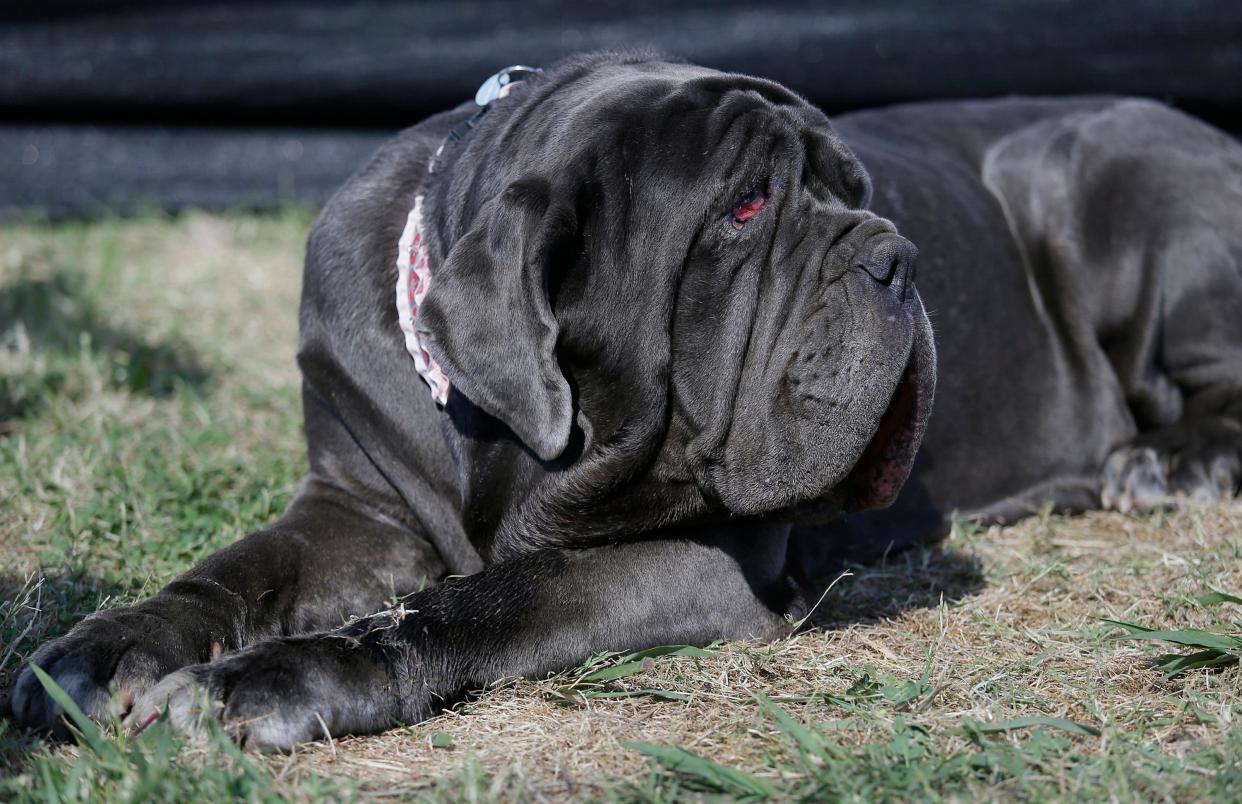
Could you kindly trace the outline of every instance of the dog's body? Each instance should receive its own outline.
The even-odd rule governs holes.
[[[445,138],[472,110],[444,113],[400,134],[330,202],[309,240],[299,349],[312,472],[281,522],[212,557],[141,606],[99,613],[33,656],[90,712],[106,710],[109,684],[137,723],[167,701],[175,721],[193,723],[191,684],[204,685],[243,739],[268,747],[414,721],[495,678],[557,671],[599,650],[777,636],[806,611],[808,584],[831,562],[938,535],[952,511],[1013,518],[1044,502],[1067,508],[1151,503],[1171,491],[1220,497],[1236,488],[1242,425],[1242,148],[1211,129],[1152,103],[1104,99],[928,104],[847,116],[834,123],[776,84],[638,57],[604,56],[572,60],[516,89],[457,144]],[[395,315],[393,259],[415,197],[422,197],[432,287],[417,310],[418,330],[453,388],[442,408],[418,375]],[[911,281],[913,250],[884,217],[921,248],[919,288],[936,324],[940,363],[938,405],[912,478],[892,508],[862,513],[896,498],[927,424],[934,375],[931,330]],[[58,712],[27,671],[14,684],[13,712],[26,723],[54,727]]]
[[[1012,522],[1050,503],[1059,510],[1150,507],[1175,494],[1214,500],[1237,490],[1242,371],[1242,203],[1242,150],[1231,138],[1150,101],[1103,99],[927,103],[842,116],[833,125],[870,171],[876,190],[871,206],[920,247],[919,291],[936,327],[939,369],[936,408],[914,469],[894,507],[838,519],[828,527],[831,539],[800,540],[815,555],[872,555],[940,531],[951,513]],[[968,266],[955,260],[962,247],[969,248]]]

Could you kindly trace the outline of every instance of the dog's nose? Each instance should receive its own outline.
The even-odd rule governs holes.
[[[872,237],[862,245],[855,259],[855,265],[863,270],[881,284],[890,288],[903,301],[913,280],[917,249],[912,242],[897,234],[885,233]]]

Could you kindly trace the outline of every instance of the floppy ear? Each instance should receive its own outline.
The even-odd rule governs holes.
[[[813,131],[808,152],[812,168],[816,175],[829,179],[829,183],[834,192],[853,207],[865,208],[869,206],[872,195],[872,184],[869,174],[845,142],[830,129]]]
[[[549,183],[539,179],[525,179],[515,182],[481,208],[474,227],[452,246],[442,267],[433,267],[430,288],[419,310],[420,327],[428,336],[429,351],[461,393],[485,411],[503,422],[544,461],[556,459],[567,446],[573,417],[571,391],[555,357],[558,326],[551,309],[547,284],[550,261],[560,240],[573,234],[577,224],[572,207],[552,207]]]

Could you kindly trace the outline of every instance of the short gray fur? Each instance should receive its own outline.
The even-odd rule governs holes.
[[[167,704],[175,723],[195,727],[194,686],[205,687],[240,740],[268,748],[417,721],[495,679],[562,670],[599,651],[786,634],[838,562],[937,537],[952,511],[1015,519],[1043,502],[1069,509],[1158,502],[1171,492],[1210,497],[1236,492],[1242,425],[1242,147],[1204,125],[1153,103],[1110,99],[927,104],[852,115],[834,122],[776,83],[626,53],[574,58],[522,83],[427,175],[427,160],[471,105],[432,118],[394,138],[334,196],[309,237],[299,351],[311,472],[282,520],[205,560],[145,603],[94,615],[32,657],[93,714],[104,712],[110,687],[135,724]],[[416,194],[425,193],[434,282],[418,318],[455,389],[440,410],[416,374],[394,317],[395,247]],[[26,670],[15,680],[10,707],[20,723],[63,731],[58,710]],[[762,187],[767,205],[738,227],[730,210]],[[940,411],[928,420],[934,385]]]

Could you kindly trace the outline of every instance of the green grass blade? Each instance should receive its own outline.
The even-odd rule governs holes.
[[[1218,591],[1213,592],[1203,595],[1195,599],[1196,603],[1205,606],[1214,605],[1222,603],[1230,603],[1242,605],[1242,597]]]
[[[52,775],[51,766],[49,763],[42,763],[40,769],[41,781],[43,785],[42,793],[46,796],[49,804],[60,804],[61,799],[57,793],[57,785],[55,780]]]
[[[97,756],[113,760],[120,760],[120,755],[116,748],[105,737],[100,729],[80,708],[73,700],[51,677],[35,664],[31,664],[30,668],[48,694],[70,718],[86,743]]]
[[[1041,726],[1056,729],[1081,736],[1098,737],[1101,733],[1097,728],[1066,719],[1046,716],[1027,716],[1007,720],[988,723],[976,721],[968,721],[962,726],[965,730],[980,733],[1001,733]]]
[[[634,652],[624,656],[620,661],[624,663],[649,658],[653,659],[668,656],[682,656],[709,657],[715,655],[715,651],[688,645],[674,645],[670,646],[660,646]]]
[[[1107,618],[1101,618],[1102,622],[1120,627],[1131,633],[1142,633],[1144,634],[1153,633],[1155,629],[1148,628],[1124,621],[1120,621]]]
[[[579,683],[595,683],[613,680],[635,675],[643,671],[646,666],[642,660],[635,662],[628,662],[603,668],[588,674],[579,679]]]
[[[712,651],[687,645],[672,645],[655,647],[620,656],[617,663],[591,671],[589,666],[582,668],[589,671],[576,680],[575,684],[588,684],[609,681],[634,675],[650,667],[650,662],[656,658],[682,656],[706,657],[714,655]],[[601,655],[595,661],[605,661],[619,654]]]
[[[1156,658],[1154,666],[1166,673],[1166,678],[1170,679],[1184,672],[1197,669],[1205,669],[1229,666],[1239,663],[1239,655],[1213,650],[1205,650],[1189,654],[1165,654]]]
[[[1242,640],[1233,637],[1195,629],[1184,629],[1165,631],[1151,631],[1138,634],[1121,635],[1117,639],[1138,639],[1152,641],[1163,641],[1188,646],[1227,652],[1242,650]]]
[[[887,684],[880,687],[879,692],[880,696],[890,703],[900,705],[909,703],[920,697],[927,692],[927,685],[921,680],[919,681],[906,681],[898,683]]]
[[[729,795],[750,798],[767,798],[775,792],[768,784],[742,771],[706,759],[679,747],[658,745],[639,742],[623,742],[622,747],[647,755],[669,771],[688,777],[704,788]]]
[[[580,674],[589,672],[594,669],[622,655],[614,651],[609,651],[592,655],[582,662],[573,672],[573,674]]]
[[[270,786],[270,780],[247,758],[226,729],[212,713],[207,693],[201,689],[196,694],[200,696],[198,705],[201,712],[202,723],[205,727],[209,741],[217,750],[225,755],[232,761],[234,768],[238,770],[260,790]]]
[[[653,697],[684,702],[690,700],[689,695],[656,688],[641,688],[643,689],[602,691],[598,690],[575,690],[574,693],[584,699],[618,699],[632,697]]]
[[[823,741],[779,706],[762,694],[757,694],[756,700],[764,714],[776,722],[782,732],[794,741],[803,757],[811,759],[814,764],[830,762],[830,757],[824,746]]]

